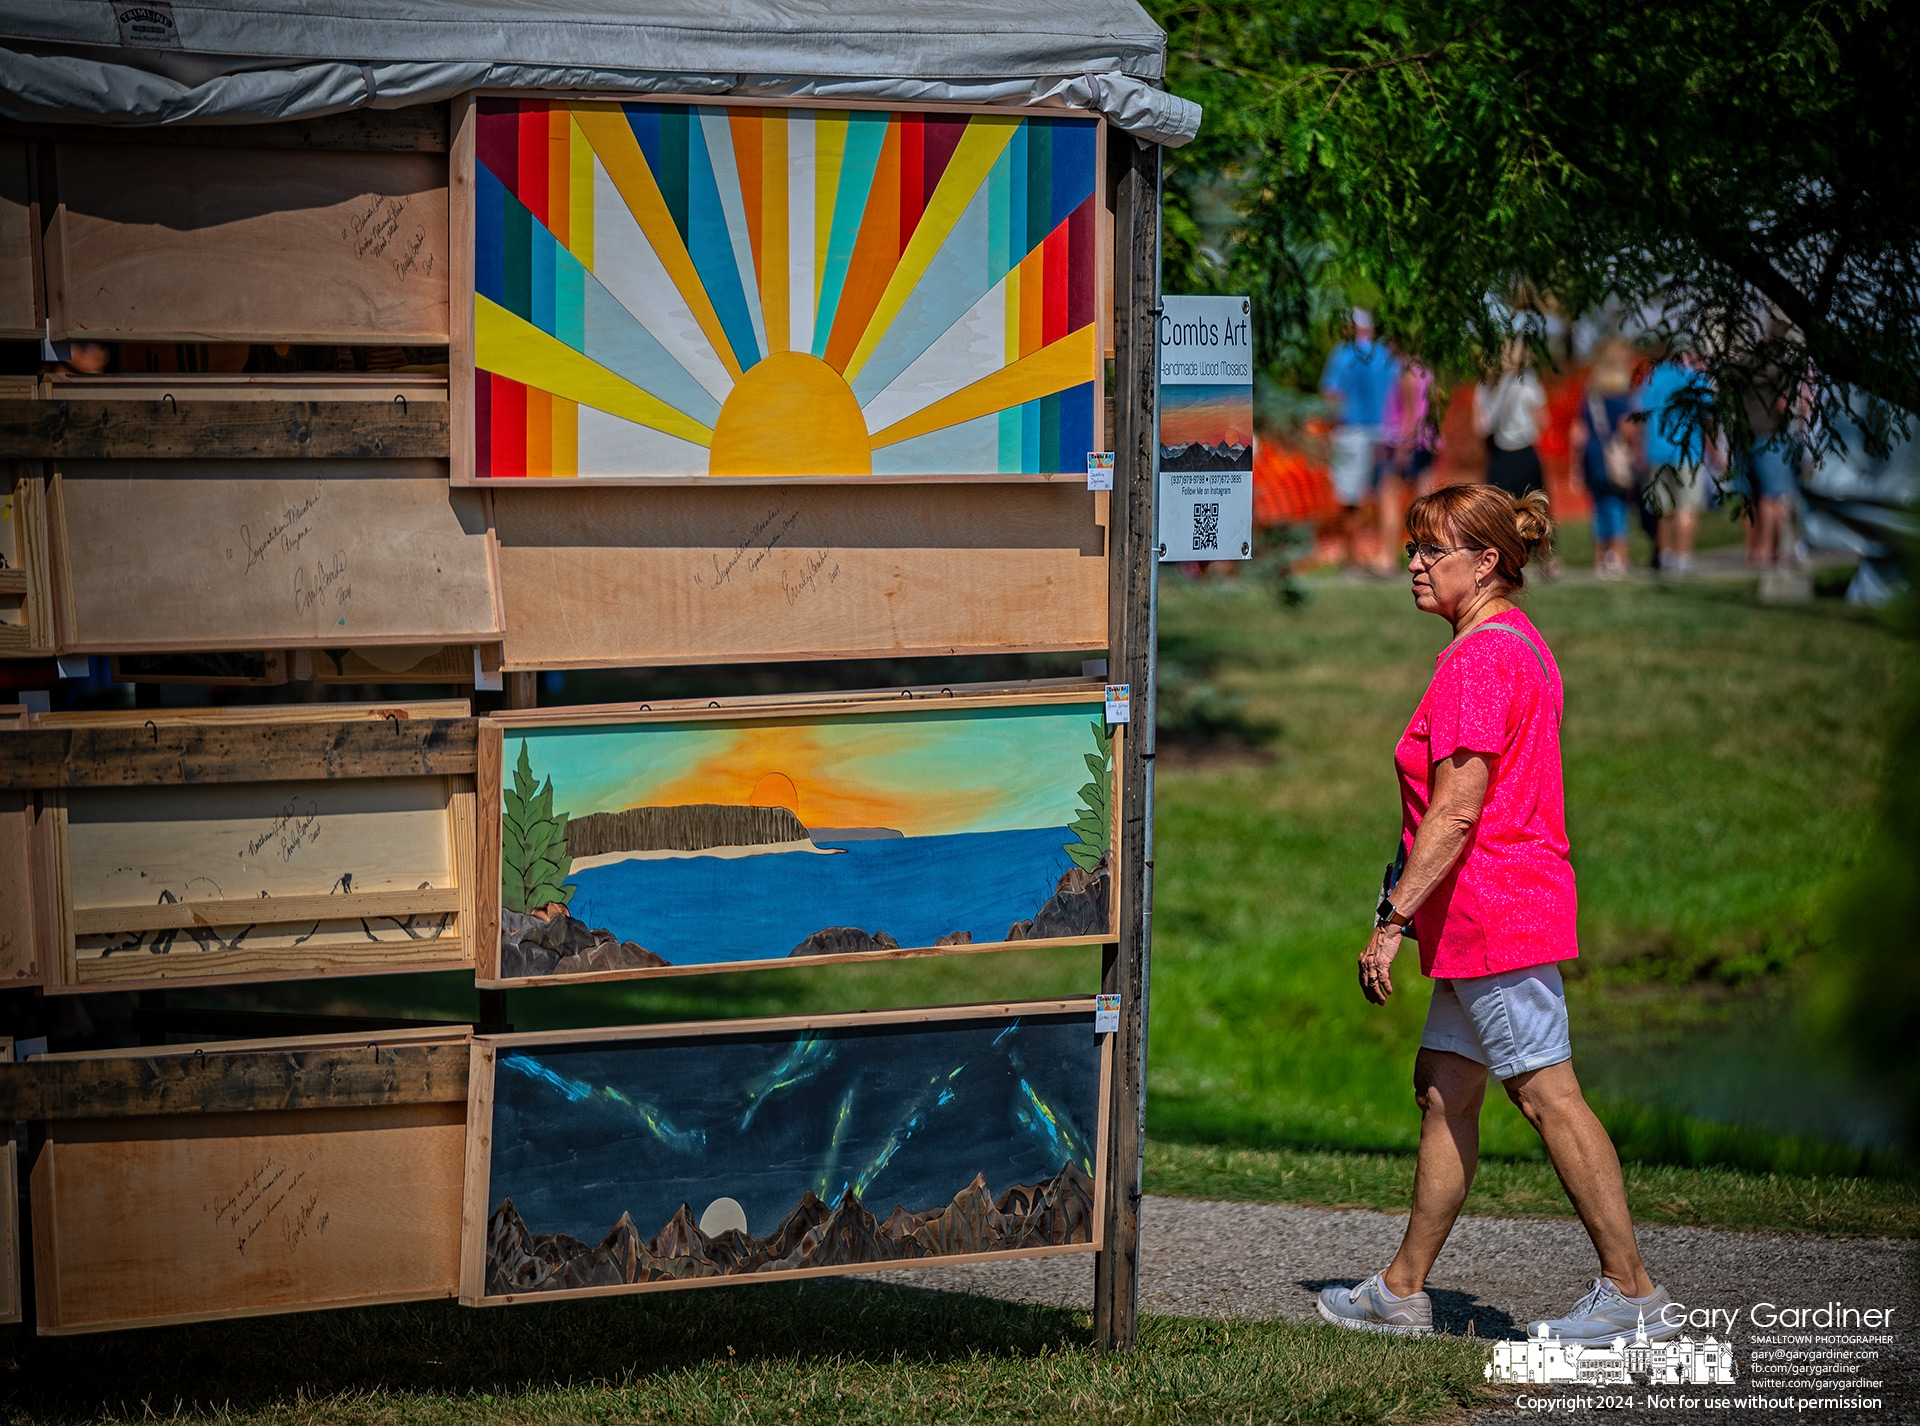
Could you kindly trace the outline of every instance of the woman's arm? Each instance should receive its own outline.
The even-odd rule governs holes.
[[[1397,914],[1410,920],[1414,912],[1452,869],[1470,844],[1482,810],[1491,776],[1487,756],[1463,750],[1434,766],[1434,796],[1412,842],[1405,867],[1390,897]],[[1384,1004],[1393,991],[1389,970],[1404,938],[1400,927],[1390,926],[1375,931],[1359,960],[1359,975],[1363,991],[1375,1004]]]

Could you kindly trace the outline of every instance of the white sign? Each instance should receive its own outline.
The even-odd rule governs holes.
[[[1112,451],[1100,452],[1089,452],[1087,458],[1087,489],[1091,491],[1111,491],[1114,487],[1114,471],[1115,457]]]
[[[1105,684],[1105,722],[1110,725],[1130,723],[1130,684]]]
[[[1109,1034],[1118,1033],[1121,996],[1116,993],[1101,993],[1096,995],[1094,1030],[1096,1034]]]
[[[1165,296],[1158,329],[1161,392],[1157,498],[1160,560],[1201,561],[1252,557],[1252,350],[1249,300],[1244,297],[1197,297]]]

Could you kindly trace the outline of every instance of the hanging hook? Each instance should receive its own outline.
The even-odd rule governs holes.
[[[402,406],[403,415],[408,414],[408,404],[404,394],[396,394],[393,399],[394,402]]]
[[[144,726],[151,732],[152,740],[157,745],[157,727],[154,721],[150,719],[145,721]]]
[[[162,402],[166,403],[171,407],[173,414],[177,415],[178,411],[177,402],[171,392],[165,392],[161,398]]]

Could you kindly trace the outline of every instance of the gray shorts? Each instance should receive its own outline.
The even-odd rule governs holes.
[[[1487,1066],[1494,1079],[1504,1080],[1571,1059],[1569,1025],[1561,973],[1553,963],[1480,977],[1436,980],[1421,1043],[1423,1048],[1454,1053]]]

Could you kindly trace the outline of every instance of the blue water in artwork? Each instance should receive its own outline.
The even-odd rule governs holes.
[[[844,850],[831,855],[794,851],[736,858],[695,856],[622,862],[573,872],[572,916],[660,954],[671,964],[706,964],[784,957],[810,934],[835,925],[888,933],[903,947],[931,946],[942,935],[967,930],[976,942],[1003,940],[1011,923],[1034,916],[1071,863],[1063,847],[1076,839],[1070,829],[1062,827],[940,836],[819,843]]]

